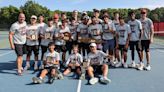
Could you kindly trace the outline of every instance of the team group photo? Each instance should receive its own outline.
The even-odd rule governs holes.
[[[24,7],[22,5],[15,15],[10,17],[15,19],[7,23],[2,22],[1,27],[8,23],[8,31],[6,31],[6,38],[1,44],[0,50],[2,54],[0,52],[0,57],[3,57],[1,61],[6,60],[11,60],[13,64],[8,66],[4,63],[0,64],[0,73],[5,74],[4,76],[10,73],[5,73],[5,69],[8,71],[13,68],[15,76],[10,78],[11,79],[15,78],[13,82],[18,79],[23,80],[26,78],[30,84],[25,85],[35,85],[33,86],[48,84],[55,85],[54,88],[60,82],[70,85],[76,85],[75,89],[76,91],[67,90],[63,91],[65,87],[59,86],[58,91],[48,90],[55,92],[80,92],[85,90],[85,92],[101,92],[99,91],[107,92],[109,91],[108,87],[114,84],[117,90],[117,83],[121,84],[122,83],[131,86],[123,88],[123,90],[129,92],[132,87],[140,82],[136,81],[142,81],[141,86],[137,86],[135,92],[139,91],[141,89],[145,90],[145,92],[154,92],[153,90],[162,90],[160,86],[156,87],[150,86],[152,90],[144,89],[144,81],[150,81],[150,85],[155,80],[150,80],[154,76],[157,80],[161,80],[158,85],[163,82],[162,72],[153,72],[161,67],[162,63],[158,63],[158,60],[162,61],[163,51],[163,38],[164,22],[162,25],[162,18],[157,14],[159,8],[152,10],[146,7],[140,7],[137,9],[130,9],[125,12],[125,10],[104,9],[97,7],[91,7],[90,11],[84,8],[81,10],[72,7],[68,12],[64,10],[59,11],[59,10],[51,12],[50,15],[38,4],[39,0],[33,1],[27,1]],[[1,7],[0,14],[1,14],[0,19],[5,20],[4,14],[8,14]],[[5,32],[1,32],[1,35],[0,39],[4,40]],[[91,88],[97,87],[100,89],[90,90],[91,85],[95,85]],[[77,2],[78,0],[73,3],[74,5],[88,1]],[[68,81],[69,80],[77,80],[78,84]],[[6,89],[5,85],[3,89],[0,88],[0,92],[4,92]],[[84,85],[90,85],[90,86],[82,88],[83,82],[85,82]],[[106,86],[108,88],[101,88],[98,84]],[[130,80],[133,83],[134,79],[134,84],[129,84]],[[20,86],[22,82],[17,81]],[[14,12],[11,8],[9,12]],[[145,82],[146,86],[149,82]],[[122,91],[118,89],[116,92]],[[31,88],[31,92],[35,91]],[[29,92],[30,91],[30,87],[28,87]],[[159,77],[157,73],[160,73]],[[126,84],[126,79],[128,83]],[[41,92],[44,91],[40,89]],[[154,49],[152,49],[154,45]]]

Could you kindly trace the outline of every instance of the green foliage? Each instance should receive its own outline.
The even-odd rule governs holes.
[[[0,28],[5,28],[10,26],[13,22],[17,21],[17,19],[19,12],[24,12],[26,16],[26,20],[29,24],[30,16],[33,15],[39,16],[40,14],[44,15],[46,20],[47,20],[48,17],[52,17],[54,14],[54,12],[58,13],[59,15],[63,12],[59,10],[51,11],[47,8],[43,6],[42,6],[37,3],[33,1],[27,1],[24,5],[19,8],[12,6],[4,7],[0,8]],[[128,12],[132,10],[134,10],[136,14],[136,17],[139,18],[140,18],[140,9],[118,9],[106,8],[108,9],[104,9],[100,10],[100,12],[101,16],[100,14],[101,18],[103,13],[105,10],[109,14],[111,19],[113,19],[113,13],[115,12],[119,12],[121,16],[125,18],[126,22],[128,19]],[[160,7],[162,8],[157,8],[153,10],[148,10],[148,17],[152,19],[155,22],[164,22],[164,7]],[[69,19],[70,17],[71,19],[72,12],[66,12],[66,13]],[[91,16],[93,15],[92,11],[87,11],[88,15]]]

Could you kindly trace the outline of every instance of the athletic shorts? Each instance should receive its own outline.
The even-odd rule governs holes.
[[[15,48],[15,52],[17,55],[18,56],[23,56],[23,54],[27,54],[27,52],[26,45],[24,44],[14,44]]]
[[[43,53],[47,52],[48,46],[42,46],[41,44],[41,48],[42,52]]]
[[[43,69],[45,69],[49,72],[47,73],[52,73],[50,72],[54,69],[59,69],[57,67],[51,66],[50,67],[46,67]]]
[[[76,69],[72,69],[71,67],[66,68],[70,70],[72,71],[70,72],[76,72],[78,68],[79,69],[81,70],[81,68],[82,67],[78,66],[76,67],[74,68]]]
[[[58,52],[66,52],[67,50],[66,46],[64,45],[56,45],[55,50]]]
[[[94,73],[97,74],[102,74],[102,65],[94,65],[90,66],[93,67]]]
[[[112,51],[113,50],[115,46],[115,42],[114,39],[110,39],[112,40],[104,40],[103,45],[103,51],[106,52],[107,50]]]
[[[129,50],[125,48],[125,45],[119,45],[118,49],[121,51],[123,51],[127,52]]]
[[[27,55],[30,56],[31,56],[32,52],[33,52],[35,56],[39,54],[39,46],[38,45],[30,46],[27,45]]]
[[[138,52],[139,51],[141,50],[141,46],[140,41],[131,41],[129,42],[130,50],[135,50],[135,48]]]
[[[141,40],[141,51],[145,50],[145,52],[149,52],[150,48],[150,40]]]

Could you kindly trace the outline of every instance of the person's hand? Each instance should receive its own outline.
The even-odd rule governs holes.
[[[13,51],[15,48],[15,47],[12,43],[11,48]]]
[[[154,39],[152,37],[150,40],[150,44],[154,42]]]
[[[126,44],[125,47],[125,49],[128,49],[128,46],[130,45]]]

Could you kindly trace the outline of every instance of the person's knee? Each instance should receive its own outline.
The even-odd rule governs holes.
[[[107,70],[108,69],[108,65],[107,64],[103,64],[102,69],[103,70]]]
[[[53,69],[51,71],[51,75],[55,75],[56,71],[57,70]]]

